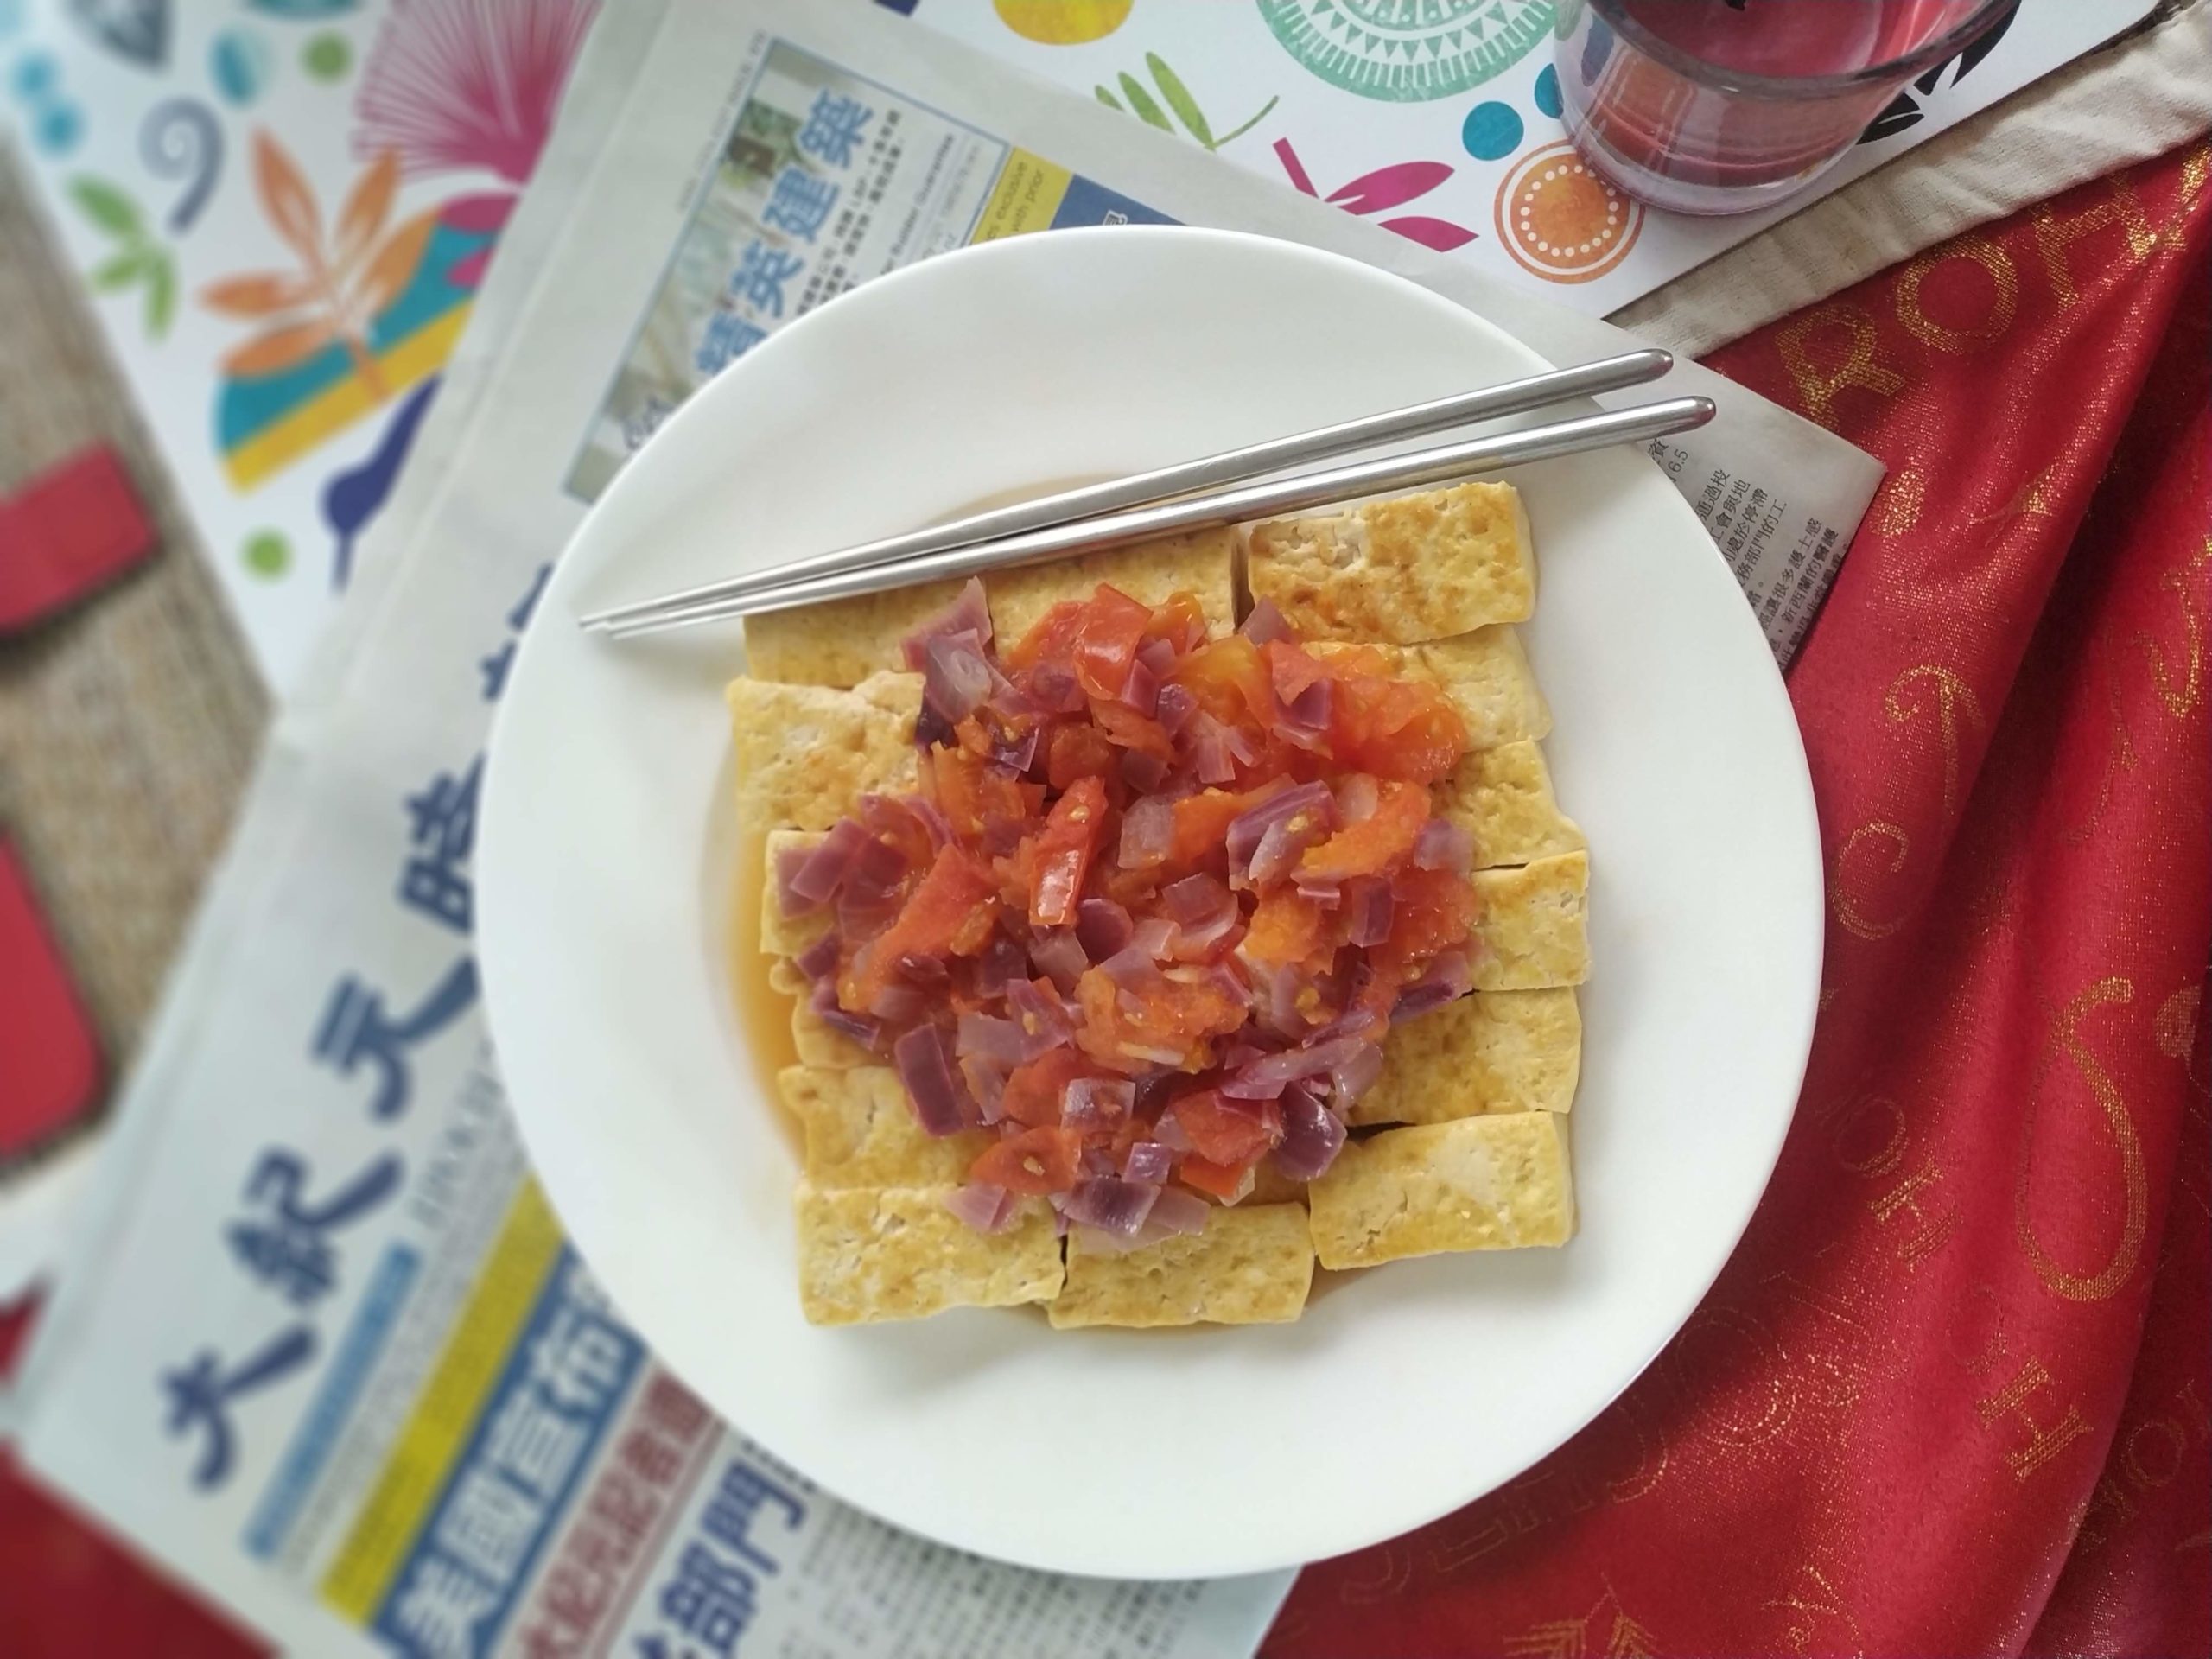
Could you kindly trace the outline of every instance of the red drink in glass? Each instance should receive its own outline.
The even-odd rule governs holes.
[[[1765,207],[1796,191],[1834,162],[1907,82],[1961,50],[2011,9],[2017,0],[1564,0],[1557,60],[1566,126],[1586,161],[1626,191],[1654,205],[1695,213],[1726,213]]]

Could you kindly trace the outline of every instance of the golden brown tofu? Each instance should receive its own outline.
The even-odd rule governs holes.
[[[758,680],[855,688],[879,671],[902,664],[901,642],[957,600],[964,584],[957,578],[745,618],[744,631],[748,671]]]
[[[1590,965],[1586,931],[1587,855],[1579,851],[1535,861],[1523,867],[1475,871],[1472,877],[1480,906],[1475,930],[1481,946],[1473,959],[1474,985],[1478,990],[1522,990],[1579,984],[1587,978]]]
[[[1564,1118],[1551,1112],[1478,1116],[1446,1123],[1389,1130],[1348,1143],[1328,1172],[1311,1184],[1309,1194],[1311,1234],[1320,1264],[1332,1269],[1365,1267],[1426,1254],[1564,1244],[1573,1231],[1573,1209]]]
[[[1584,848],[1586,843],[1580,828],[1559,810],[1541,747],[1532,741],[1466,753],[1452,772],[1431,787],[1432,811],[1467,829],[1471,840],[1476,869],[1516,865]]]
[[[1384,1067],[1376,1082],[1353,1103],[1346,1121],[1354,1127],[1386,1123],[1435,1123],[1490,1113],[1537,1110],[1564,1112],[1570,1108],[1578,1080],[1581,1029],[1575,994],[1570,988],[1474,994],[1392,1027],[1384,1043]]]
[[[1310,1287],[1314,1260],[1303,1207],[1288,1204],[1213,1209],[1199,1234],[1173,1236],[1136,1250],[1116,1253],[1086,1247],[1078,1230],[1069,1237],[1066,1282],[1047,1311],[1055,1329],[1099,1325],[1143,1327],[1210,1323],[1236,1324],[1288,1322],[1300,1316]]]
[[[873,675],[851,690],[739,678],[727,687],[736,760],[736,795],[741,826],[751,834],[775,829],[825,830],[849,812],[862,792],[907,793],[918,786],[918,768],[912,738],[920,703],[921,677],[887,672]]]
[[[944,1207],[950,1187],[822,1190],[802,1179],[795,1193],[802,1311],[812,1324],[837,1325],[921,1318],[956,1306],[1004,1306],[1051,1300],[1059,1291],[1065,1272],[1048,1207],[1040,1200],[1023,1199],[1014,1224],[1002,1234],[976,1232]]]
[[[874,1065],[839,1071],[801,1065],[784,1068],[779,1074],[779,1090],[804,1129],[805,1175],[817,1189],[951,1186],[966,1181],[969,1166],[995,1138],[977,1130],[944,1137],[931,1136],[917,1122],[896,1071]]]
[[[1199,601],[1211,632],[1217,635],[1235,629],[1234,571],[1236,547],[1235,533],[1226,528],[1201,531],[1096,553],[990,574],[984,580],[997,647],[1001,654],[1018,640],[1058,601],[1090,600],[1099,584],[1105,583],[1155,609],[1177,591],[1188,591]]]

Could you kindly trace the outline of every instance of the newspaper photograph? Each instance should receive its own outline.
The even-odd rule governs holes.
[[[623,1322],[537,1191],[486,1040],[473,939],[475,814],[487,735],[524,631],[571,623],[539,606],[550,563],[650,426],[762,336],[883,270],[987,237],[1146,219],[1282,236],[1386,266],[1484,315],[1558,361],[1623,350],[1621,332],[1501,289],[1332,209],[1280,194],[1064,92],[1017,77],[862,0],[738,0],[713,8],[626,0],[595,25],[540,171],[516,212],[423,441],[451,464],[401,486],[343,613],[286,707],[107,1141],[10,1405],[29,1467],[175,1574],[278,1644],[324,1655],[1032,1656],[1241,1659],[1257,1648],[1294,1575],[1156,1585],[1055,1577],[961,1554],[868,1518],[711,1415]],[[1661,460],[1736,569],[1782,655],[1811,615],[1879,477],[1868,457],[1688,364],[1678,389],[1714,396],[1722,417]]]

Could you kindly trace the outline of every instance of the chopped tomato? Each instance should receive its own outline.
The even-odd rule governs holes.
[[[1166,677],[1169,683],[1183,685],[1195,696],[1201,709],[1221,721],[1264,728],[1274,716],[1274,696],[1269,671],[1260,649],[1242,635],[1231,634],[1208,643],[1188,655]]]
[[[1338,763],[1382,777],[1429,783],[1450,772],[1465,750],[1468,740],[1464,721],[1440,690],[1427,683],[1357,675],[1339,680],[1332,704],[1330,746]]]
[[[1107,823],[1107,800],[1103,781],[1096,776],[1079,779],[1054,804],[1036,842],[1027,908],[1031,922],[1038,926],[1072,926],[1089,869]]]
[[[1471,930],[1476,909],[1476,895],[1471,881],[1449,871],[1407,869],[1394,877],[1394,905],[1392,932],[1382,954],[1402,962],[1416,962],[1465,941]]]
[[[1173,804],[1173,831],[1168,862],[1175,867],[1194,867],[1224,847],[1230,823],[1242,813],[1275,791],[1275,785],[1270,783],[1243,792],[1210,788]]]
[[[1288,639],[1275,639],[1263,647],[1274,692],[1282,702],[1288,702],[1317,680],[1328,677],[1328,671],[1299,645]]]
[[[1249,1196],[1256,1182],[1256,1163],[1249,1163],[1239,1166],[1224,1166],[1195,1155],[1186,1155],[1177,1166],[1179,1176],[1185,1184],[1229,1206]]]
[[[1070,648],[1087,614],[1087,607],[1080,601],[1060,601],[1052,605],[1007,652],[1005,661],[1015,670],[1030,667],[1043,660],[1064,664],[1070,657]]]
[[[1323,880],[1340,880],[1351,876],[1384,874],[1406,861],[1429,817],[1429,791],[1421,784],[1391,780],[1381,784],[1376,808],[1368,817],[1344,826],[1327,840],[1306,850],[1299,864],[1299,874]]]
[[[1007,1078],[1001,1109],[1006,1116],[1031,1128],[1055,1125],[1060,1122],[1064,1093],[1068,1084],[1078,1077],[1102,1076],[1102,1068],[1071,1047],[1049,1051],[1037,1059],[1014,1068]]]
[[[1084,608],[1085,615],[1071,644],[1070,657],[1078,683],[1092,698],[1118,698],[1127,681],[1131,663],[1150,623],[1152,613],[1146,606],[1103,582]]]
[[[999,1185],[1013,1192],[1037,1197],[1072,1186],[1080,1168],[1081,1137],[1073,1130],[1057,1127],[1036,1127],[1008,1135],[982,1153],[969,1167],[970,1180]]]
[[[1186,590],[1178,590],[1154,611],[1146,632],[1148,639],[1166,639],[1179,654],[1191,651],[1205,641],[1208,626],[1202,605],[1196,595]]]
[[[993,823],[1020,823],[1035,816],[1041,807],[1045,786],[1000,776],[980,757],[961,749],[938,748],[929,751],[923,759],[926,790],[959,837],[977,838]]]
[[[1191,1141],[1198,1157],[1218,1166],[1236,1168],[1249,1165],[1281,1141],[1282,1130],[1280,1107],[1273,1101],[1230,1103],[1216,1090],[1195,1090],[1179,1098],[1168,1109]]]
[[[1092,718],[1111,743],[1122,748],[1147,753],[1171,764],[1177,759],[1173,741],[1158,721],[1119,702],[1099,699],[1091,703]]]
[[[1319,903],[1293,888],[1284,885],[1263,895],[1254,913],[1241,950],[1252,961],[1279,964],[1303,963],[1323,950],[1329,933],[1330,913]]]
[[[1246,1020],[1249,1007],[1241,991],[1234,994],[1217,973],[1183,973],[1180,978],[1160,974],[1136,990],[1123,990],[1102,969],[1093,968],[1080,976],[1077,995],[1084,1019],[1077,1040],[1085,1051],[1107,1064],[1126,1068],[1140,1062],[1185,1066],[1209,1052],[1206,1039],[1236,1030]]]
[[[1316,642],[1308,648],[1308,654],[1321,663],[1332,678],[1343,679],[1358,677],[1388,677],[1392,673],[1390,662],[1379,647],[1363,643],[1338,642]]]
[[[1097,727],[1084,721],[1066,721],[1054,726],[1046,741],[1046,776],[1052,789],[1066,790],[1080,779],[1105,776],[1116,766],[1117,757],[1112,742]]]
[[[868,946],[854,977],[856,1006],[866,1008],[891,980],[901,958],[910,955],[940,957],[956,953],[961,943],[978,950],[988,938],[996,904],[996,884],[989,870],[956,845],[947,844],[888,928]]]

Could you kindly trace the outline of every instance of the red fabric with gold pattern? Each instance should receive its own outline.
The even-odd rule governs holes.
[[[2212,153],[2201,144],[1956,240],[1717,353],[1713,365],[1882,455],[1892,472],[1790,680],[1817,790],[1830,880],[1829,943],[1811,1072],[1777,1176],[1737,1257],[1675,1343],[1620,1402],[1562,1451],[1491,1497],[1406,1538],[1307,1571],[1264,1649],[1269,1659],[1386,1654],[1440,1656],[2201,1654],[2212,1650],[2212,1422],[2206,1309],[2212,1298],[2204,994],[2212,936]]]

